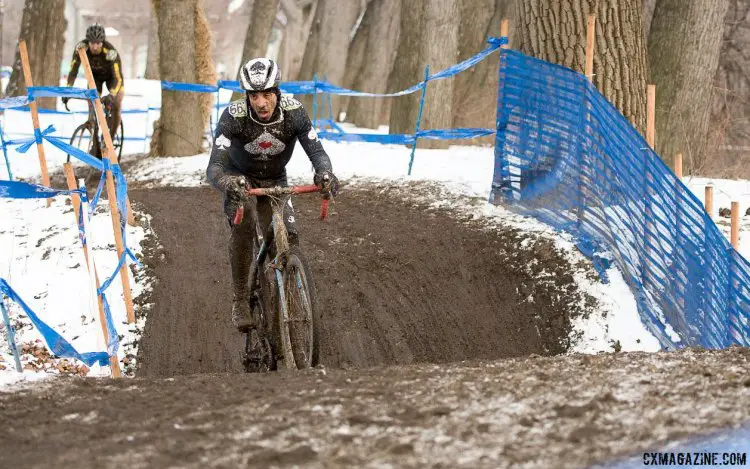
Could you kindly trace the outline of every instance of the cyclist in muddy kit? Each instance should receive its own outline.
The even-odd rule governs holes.
[[[260,227],[264,231],[270,222],[272,214],[271,200],[267,197],[243,197],[243,191],[247,188],[287,186],[286,166],[292,155],[297,139],[312,163],[315,171],[314,182],[321,188],[321,192],[336,195],[340,185],[333,174],[331,163],[314,129],[307,113],[299,101],[287,96],[282,96],[279,88],[281,73],[276,62],[267,58],[256,58],[247,62],[240,71],[240,83],[246,94],[244,98],[230,103],[219,120],[207,170],[207,180],[224,195],[224,210],[231,226],[230,259],[233,287],[232,321],[241,331],[255,325],[250,313],[249,296],[249,271],[251,267],[255,221],[246,216],[240,225],[234,226],[232,221],[239,206],[244,203],[246,215],[252,213],[249,205],[257,203]],[[283,215],[291,246],[299,246],[291,198],[284,208]]]
[[[67,86],[73,86],[81,63],[78,53],[78,49],[85,48],[98,93],[101,95],[104,83],[106,83],[108,91],[112,98],[112,108],[111,119],[108,123],[110,134],[113,138],[120,124],[121,118],[120,112],[124,95],[121,60],[117,51],[111,43],[106,41],[105,30],[102,25],[95,23],[87,28],[85,38],[76,45],[73,55],[67,80]],[[98,139],[94,139],[92,150],[94,156],[101,157],[101,151],[98,144]],[[62,100],[63,104],[67,105],[69,98],[65,96]],[[91,101],[88,106],[92,106]]]

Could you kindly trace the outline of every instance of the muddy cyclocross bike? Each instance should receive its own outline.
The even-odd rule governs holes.
[[[105,146],[103,134],[100,131],[93,105],[89,105],[88,120],[76,128],[70,140],[70,145],[78,148],[101,159],[102,157],[102,150]],[[118,130],[113,138],[113,146],[119,164],[122,153],[124,130],[124,126],[121,118]],[[113,97],[109,95],[101,97],[101,100],[107,122],[110,123],[111,119],[113,104]],[[67,162],[70,163],[70,155],[67,155]],[[67,102],[64,107],[69,111]],[[83,98],[70,98],[73,99],[81,99],[89,101]]]
[[[271,222],[263,235],[259,224],[256,204],[251,205],[255,222],[255,235],[253,239],[253,259],[250,270],[250,309],[255,318],[255,326],[245,330],[245,344],[243,354],[243,364],[247,372],[262,372],[276,370],[278,361],[283,361],[286,369],[303,369],[317,365],[319,344],[319,322],[314,303],[314,285],[306,262],[298,247],[290,246],[283,216],[283,208],[292,194],[320,193],[320,188],[314,185],[247,189],[245,195],[249,197],[268,196],[271,200],[272,213]],[[320,220],[327,218],[329,195],[323,195]],[[233,221],[236,226],[244,219],[244,202],[237,211]],[[272,251],[275,257],[269,258]]]

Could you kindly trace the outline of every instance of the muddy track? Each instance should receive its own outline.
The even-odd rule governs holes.
[[[381,186],[350,190],[338,198],[330,222],[317,221],[318,202],[313,196],[294,199],[303,247],[313,271],[322,318],[321,362],[332,367],[361,367],[418,362],[448,362],[473,358],[497,358],[532,354],[554,354],[565,350],[570,314],[575,314],[579,296],[567,265],[551,247],[540,242],[533,250],[517,251],[522,236],[509,229],[489,232],[477,224],[456,218],[445,212],[409,202]],[[132,189],[129,195],[137,210],[148,213],[159,243],[147,247],[147,264],[158,280],[150,298],[141,300],[152,304],[139,353],[139,376],[171,376],[177,374],[240,371],[240,337],[231,327],[228,313],[231,309],[227,244],[228,230],[217,193],[207,188]],[[553,272],[557,288],[541,288],[527,265]]]

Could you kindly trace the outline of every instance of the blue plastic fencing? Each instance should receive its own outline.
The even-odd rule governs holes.
[[[666,349],[693,345],[721,349],[734,344],[750,346],[750,264],[733,249],[690,190],[683,185],[631,125],[596,89],[584,76],[569,69],[526,56],[516,51],[504,50],[501,54],[495,165],[491,201],[497,204],[504,200],[520,211],[575,235],[582,250],[594,258],[601,270],[611,261],[620,269],[635,295],[642,321]]]
[[[16,152],[25,153],[36,143],[46,141],[57,148],[101,172],[101,177],[98,189],[90,204],[90,210],[88,214],[81,212],[78,223],[80,240],[85,245],[87,241],[83,226],[83,216],[91,216],[101,194],[107,170],[111,171],[116,185],[116,199],[121,218],[121,235],[125,249],[118,261],[118,265],[110,276],[102,283],[97,292],[102,301],[109,334],[107,352],[95,352],[80,354],[56,332],[41,320],[18,295],[5,280],[0,279],[0,290],[23,309],[43,336],[52,353],[60,357],[68,357],[78,359],[90,366],[97,362],[107,366],[109,356],[114,356],[117,352],[119,341],[112,319],[111,312],[105,292],[116,277],[125,262],[129,259],[138,265],[140,263],[127,245],[125,223],[127,219],[127,182],[118,164],[112,164],[106,159],[100,160],[79,149],[68,144],[60,137],[51,135],[56,130],[52,125],[42,131],[35,129],[32,138],[9,141],[2,138],[1,143],[7,159],[7,149],[12,146],[16,146]],[[23,182],[12,181],[12,174],[9,181],[0,181],[0,198],[26,199],[31,198],[47,198],[75,192],[81,194],[82,200],[86,200],[86,193],[82,190],[71,191],[55,189]],[[29,96],[26,101],[16,98],[1,101],[8,107],[24,106],[35,97],[48,96],[75,96],[91,99],[97,98],[96,91],[62,87],[29,87]]]
[[[109,363],[109,357],[115,355],[119,346],[119,338],[115,329],[110,309],[102,287],[98,293],[103,299],[108,336],[107,352],[90,352],[80,353],[66,340],[35,313],[9,284],[6,280],[0,278],[0,292],[21,307],[33,324],[43,337],[51,353],[58,357],[78,359],[90,367],[96,363],[106,367]],[[87,201],[85,191],[81,189],[75,190],[57,190],[42,186],[16,181],[0,181],[0,197],[23,199],[46,198],[77,193],[83,201]],[[8,331],[8,340],[16,358],[17,366],[19,362],[11,325]],[[79,219],[79,236],[81,241],[85,246],[87,239],[83,227],[83,220]],[[5,317],[7,315],[4,300],[0,296],[0,302]],[[10,321],[6,319],[6,327],[10,326]],[[86,215],[81,213],[79,218]]]
[[[507,38],[490,37],[486,48],[470,58],[431,75],[426,72],[425,79],[407,89],[391,93],[369,93],[338,87],[324,80],[315,79],[311,81],[285,82],[280,85],[282,92],[294,94],[327,94],[330,99],[331,94],[359,97],[394,97],[407,95],[420,90],[423,94],[430,81],[450,78],[474,66],[499,50],[502,45],[507,44]],[[324,130],[318,133],[320,138],[341,142],[368,142],[386,144],[403,144],[415,146],[418,139],[427,139],[450,140],[475,138],[493,134],[495,129],[474,128],[421,130],[417,127],[414,134],[388,134],[354,133],[345,132],[335,121],[330,113],[330,102],[328,119],[317,119],[317,109],[313,110],[312,120],[316,128],[329,127],[333,130]],[[160,83],[163,90],[184,92],[217,93],[215,112],[211,117],[211,129],[209,133],[213,133],[220,113],[230,103],[219,103],[218,92],[222,89],[234,91],[243,91],[237,81],[219,80],[216,85],[183,83],[164,81]],[[62,87],[29,87],[29,97],[65,96],[92,99],[97,95],[93,90]],[[0,99],[0,109],[12,108],[22,111],[28,111],[29,98],[24,97]],[[151,111],[160,110],[160,107],[149,107],[145,109],[133,109],[123,110],[121,114],[147,114]],[[39,109],[40,114],[88,114],[88,111],[69,111],[45,110]],[[148,141],[151,137],[147,131],[144,137],[125,136],[124,141]],[[57,135],[52,137],[68,141],[70,136]],[[411,174],[413,159],[413,152],[407,173]],[[6,152],[5,157],[9,175],[11,171]],[[0,141],[4,152],[9,143]],[[420,116],[423,103],[423,99],[420,104]]]

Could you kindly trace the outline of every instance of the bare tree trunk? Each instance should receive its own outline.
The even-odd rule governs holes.
[[[357,82],[362,73],[366,55],[365,54],[372,28],[371,27],[375,12],[371,5],[366,10],[364,15],[349,46],[346,68],[343,80],[341,86],[351,89],[356,89],[363,91],[357,87]],[[341,96],[340,101],[341,109],[346,111],[346,121],[352,122],[350,114],[350,104],[361,98],[345,96]]]
[[[36,0],[26,0],[23,14],[19,40],[26,40],[32,74],[33,84],[37,86],[59,86],[60,78],[60,67],[63,58],[64,34],[67,24],[64,16],[65,0],[52,0],[46,1],[43,7]],[[10,96],[17,96],[26,94],[26,89],[19,50],[17,49],[12,73],[5,93]],[[56,109],[56,98],[41,98],[37,100],[40,108],[51,109]]]
[[[517,29],[520,47],[522,52],[544,60],[560,64],[580,72],[584,72],[587,15],[596,12],[596,42],[594,58],[594,83],[601,93],[644,135],[646,124],[646,87],[647,69],[646,52],[642,31],[642,0],[561,0],[554,2],[543,0],[520,0],[518,11],[519,25]]]
[[[159,6],[160,0],[152,0],[152,14],[150,22],[148,46],[147,53],[146,68],[144,74],[144,78],[154,80],[160,80],[159,71],[159,53],[160,49],[158,28],[159,24]]]
[[[299,73],[305,51],[305,47],[308,41],[317,6],[317,0],[313,0],[296,12],[300,17],[292,17],[285,30],[285,63],[282,71],[286,76],[288,81],[295,81],[299,79]],[[284,0],[284,2],[293,2],[293,0]]]
[[[460,20],[460,12],[458,0],[444,0],[440,2],[427,2],[424,12],[424,21],[422,31],[422,38],[421,58],[423,63],[430,65],[431,72],[435,73],[456,63],[458,52],[458,39]],[[454,83],[454,79],[444,79],[429,83],[425,96],[422,125],[421,129],[448,129],[452,127],[453,117],[452,110]],[[450,142],[443,140],[419,140],[419,146],[425,148],[448,148]]]
[[[750,48],[750,0],[730,0],[729,9],[724,22],[724,37],[719,58],[719,66],[714,78],[714,91],[712,111],[709,130],[708,160],[703,173],[714,177],[739,178],[750,179],[750,96],[750,56],[747,52]]]
[[[660,0],[656,6],[649,36],[649,59],[651,66],[651,78],[656,87],[656,149],[665,161],[671,162],[677,152],[683,153],[686,172],[699,172],[706,160],[706,142],[710,113],[712,83],[718,66],[724,20],[728,7],[728,0],[713,0],[709,2],[685,2],[678,0]]]
[[[498,58],[494,55],[455,77],[453,104],[453,127],[475,127],[494,128],[497,111]],[[509,0],[483,0],[475,3],[469,2],[462,4],[458,62],[462,61],[476,54],[487,46],[486,37],[500,35],[500,24],[502,19],[509,19],[510,26],[517,22],[510,16],[515,13],[515,6]],[[494,137],[487,137],[480,141],[486,143],[494,142]],[[456,141],[458,144],[465,142],[475,145],[476,141]],[[494,12],[492,16],[486,15],[490,11]],[[508,32],[512,42],[513,33]]]
[[[388,79],[388,88],[389,92],[399,91],[415,84],[423,79],[422,63],[419,54],[414,52],[420,50],[421,42],[423,9],[425,0],[406,0],[401,2],[400,15],[400,34],[395,61]],[[394,134],[414,133],[418,109],[419,92],[408,95],[391,99],[391,109],[389,123],[389,133]]]
[[[255,0],[253,5],[249,23],[247,27],[242,56],[240,62],[240,67],[252,58],[265,57],[272,29],[278,9],[280,0]],[[234,93],[232,99],[240,99],[243,93]],[[236,78],[239,80],[239,73]]]
[[[357,90],[375,93],[382,93],[386,91],[388,76],[393,66],[394,56],[399,34],[399,15],[401,0],[374,0],[369,6],[367,11],[373,11],[374,19],[364,55],[366,59],[355,85]],[[360,127],[371,128],[377,128],[381,121],[381,114],[383,106],[386,102],[383,98],[352,98],[349,107],[349,121]]]
[[[299,79],[312,80],[315,74],[321,79],[325,78],[333,84],[342,84],[346,64],[351,30],[354,25],[360,11],[360,3],[353,1],[318,0],[318,5],[300,70]],[[339,104],[339,96],[332,96],[332,107],[334,116],[338,116]],[[311,109],[313,97],[309,95],[301,96],[301,101],[306,108]]]
[[[131,76],[133,79],[137,78],[138,58],[138,38],[137,34],[133,33],[131,37],[131,62],[130,66]]]
[[[195,29],[194,38],[195,42],[196,64],[196,79],[198,83],[215,85],[217,79],[216,71],[211,48],[212,38],[209,25],[200,0],[195,5],[194,13]],[[213,93],[200,93],[199,98],[201,110],[201,122],[204,130],[208,126],[214,100],[215,96]]]
[[[644,40],[648,48],[648,38],[655,8],[657,0],[643,0],[643,28]]]
[[[159,15],[160,69],[162,79],[168,81],[196,83],[195,12],[199,0],[161,0]],[[200,153],[203,127],[199,94],[162,90],[162,107],[160,119],[159,155],[186,156]]]

